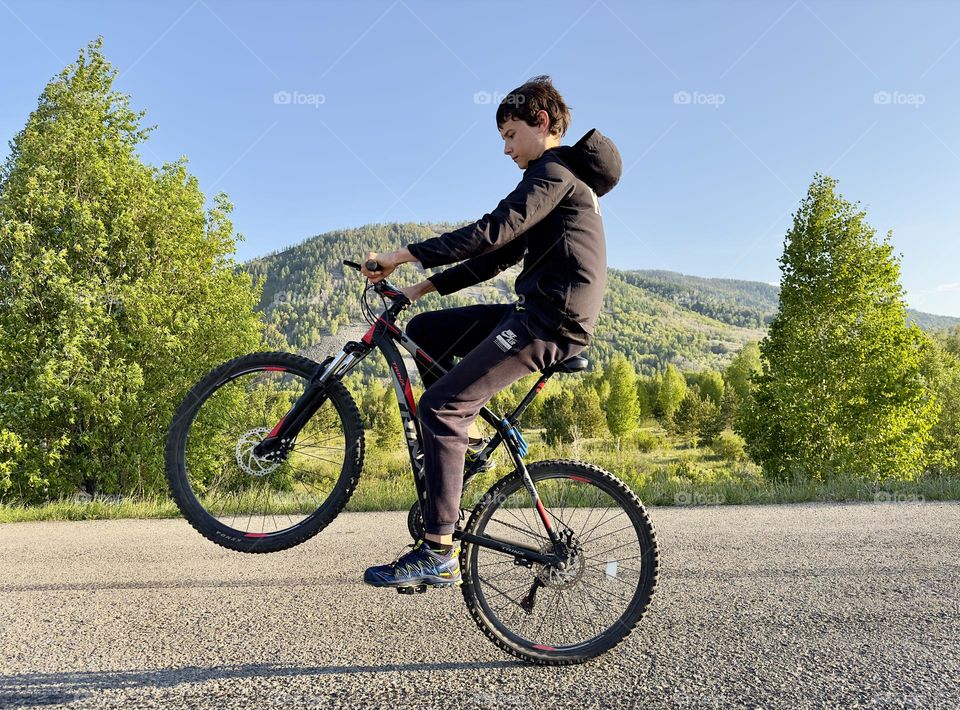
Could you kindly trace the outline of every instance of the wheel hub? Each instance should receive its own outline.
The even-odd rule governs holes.
[[[265,477],[274,471],[283,461],[283,452],[268,453],[265,457],[258,457],[254,452],[254,447],[262,441],[269,433],[271,429],[264,427],[258,427],[243,433],[236,444],[236,457],[239,468],[249,475],[256,477]]]
[[[561,535],[560,555],[561,559],[559,562],[546,565],[540,565],[536,574],[544,586],[556,589],[563,589],[573,586],[584,574],[586,558],[579,541],[570,530],[566,530]],[[540,550],[545,554],[554,553],[554,546],[547,544]]]

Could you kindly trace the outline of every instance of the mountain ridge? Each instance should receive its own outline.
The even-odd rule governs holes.
[[[663,369],[669,361],[682,370],[719,369],[748,341],[761,339],[778,308],[779,286],[760,281],[696,276],[665,270],[621,269],[608,267],[608,286],[595,337],[588,350],[593,365],[603,364],[616,352],[623,352],[641,373],[650,374]],[[358,260],[367,251],[393,250],[469,223],[426,222],[418,223],[379,223],[322,233],[236,265],[264,282],[264,290],[257,309],[294,350],[315,357],[337,350],[341,343],[366,329],[358,303],[364,281],[355,272],[343,270],[342,259]],[[509,302],[515,300],[513,281],[520,270],[519,264],[487,282],[444,297],[434,292],[417,301],[409,313],[486,302]],[[960,325],[960,318],[930,314],[907,308],[907,318],[926,330]],[[433,271],[407,267],[396,270],[390,280],[400,286],[411,285]]]

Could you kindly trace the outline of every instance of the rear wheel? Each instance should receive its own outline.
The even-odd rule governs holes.
[[[584,662],[618,645],[640,621],[649,606],[657,580],[659,560],[655,532],[640,500],[622,481],[598,467],[576,461],[556,460],[534,463],[527,468],[554,529],[563,544],[563,565],[518,564],[515,556],[466,542],[461,551],[462,591],[472,617],[483,632],[503,650],[525,660],[544,665],[563,665]],[[492,537],[550,553],[554,549],[520,476],[515,472],[496,483],[475,507],[464,532]]]
[[[343,384],[336,380],[327,383],[326,399],[301,431],[287,454],[276,461],[254,455],[253,448],[264,439],[306,388],[319,364],[291,353],[265,352],[240,357],[225,363],[204,376],[186,396],[173,417],[166,445],[166,472],[171,494],[187,521],[204,536],[222,546],[238,551],[262,553],[285,549],[306,541],[327,526],[346,504],[355,489],[362,468],[364,447],[363,430],[358,409]]]
[[[415,501],[412,505],[408,512],[407,519],[407,525],[409,533],[414,542],[424,537],[424,524],[419,501]]]

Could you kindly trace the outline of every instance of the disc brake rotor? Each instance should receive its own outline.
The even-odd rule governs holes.
[[[539,565],[537,571],[537,575],[544,586],[557,589],[563,589],[573,586],[584,574],[586,557],[583,552],[579,541],[573,535],[572,531],[567,530],[562,533],[567,552],[562,568],[555,564]],[[542,553],[550,555],[553,551],[553,546],[549,544],[540,549]]]
[[[236,457],[239,468],[249,475],[257,477],[263,477],[268,475],[281,465],[281,460],[272,460],[256,456],[253,452],[254,447],[268,435],[271,430],[265,427],[258,427],[245,432],[239,439],[236,446]]]

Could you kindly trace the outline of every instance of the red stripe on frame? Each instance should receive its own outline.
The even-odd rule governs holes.
[[[545,510],[541,500],[538,499],[536,506],[539,513],[546,529],[551,531],[552,527],[550,523],[549,518]]]
[[[276,435],[280,428],[283,422],[285,417],[283,417],[275,426],[268,435],[269,436],[271,437]]]
[[[373,334],[377,324],[372,324],[366,333],[362,338],[362,342],[368,345],[372,345]]]
[[[400,331],[394,326],[385,320],[381,318],[378,318],[378,321],[382,322],[385,325],[391,330],[395,333],[399,334]]]
[[[412,414],[416,416],[416,407],[409,378],[407,378],[404,387],[405,396]]]

